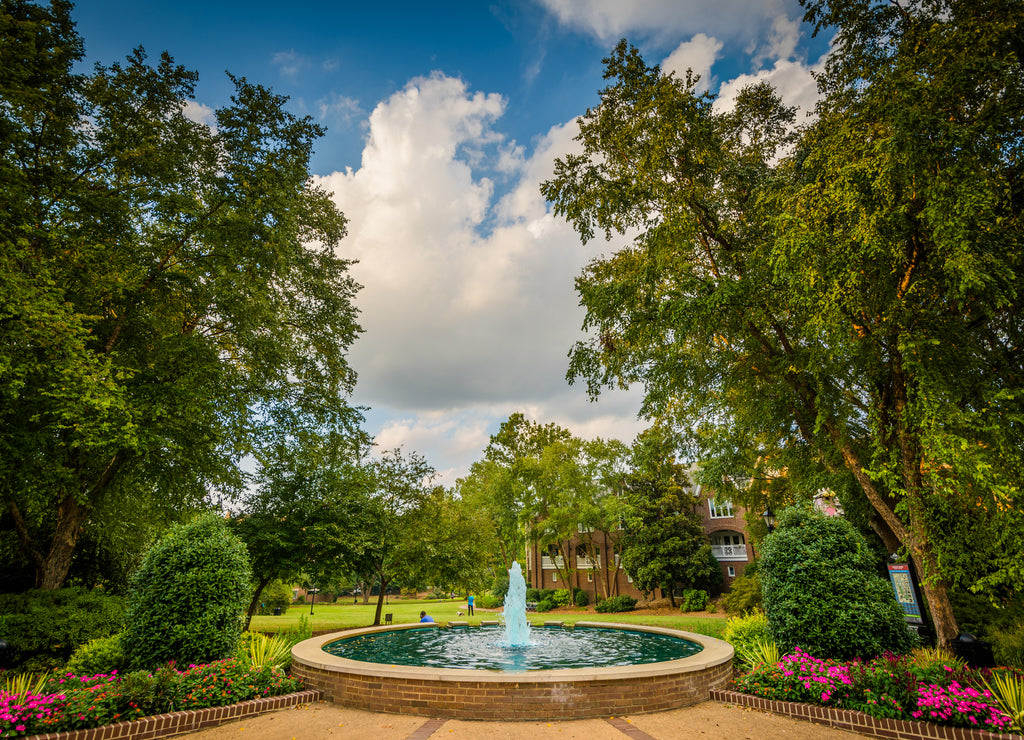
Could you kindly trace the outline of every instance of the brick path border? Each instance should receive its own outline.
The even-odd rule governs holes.
[[[877,718],[858,711],[800,703],[771,700],[722,689],[713,689],[710,693],[711,700],[747,707],[795,719],[851,731],[862,735],[890,740],[1024,740],[1024,736],[1017,734],[988,732],[984,730],[944,726],[920,721]]]
[[[249,700],[229,705],[196,710],[187,710],[141,718],[137,720],[92,728],[30,736],[21,740],[147,740],[170,737],[269,712],[319,701],[322,695],[316,690],[306,690],[284,695]]]

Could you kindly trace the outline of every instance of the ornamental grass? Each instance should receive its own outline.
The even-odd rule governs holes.
[[[758,664],[735,680],[735,689],[740,692],[774,700],[790,701],[857,710],[876,717],[927,721],[943,725],[984,729],[995,732],[1007,732],[1014,726],[1014,719],[1005,712],[996,696],[986,686],[986,681],[1006,675],[1020,676],[1012,669],[968,669],[961,664],[947,665],[933,661],[917,661],[911,656],[884,655],[869,661],[840,661],[819,659],[798,648],[777,662]]]
[[[301,683],[288,677],[279,668],[252,668],[232,659],[202,665],[192,665],[182,671],[171,663],[152,673],[141,671],[120,675],[116,672],[87,676],[68,674],[51,676],[43,686],[27,692],[0,691],[0,739],[96,727],[169,712],[227,705],[250,699],[291,693],[301,689]]]

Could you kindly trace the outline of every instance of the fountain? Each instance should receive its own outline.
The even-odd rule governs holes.
[[[507,647],[524,647],[530,645],[530,625],[526,615],[526,587],[520,564],[514,560],[509,571],[509,587],[504,601],[505,640],[501,643]]]
[[[578,621],[571,630],[549,624],[533,633],[525,609],[525,580],[518,562],[511,566],[503,627],[450,627],[418,623],[367,628],[315,637],[293,647],[292,674],[337,704],[373,711],[468,719],[536,720],[596,717],[663,710],[685,706],[707,699],[711,689],[724,687],[732,675],[733,648],[727,643],[703,635],[650,626]]]

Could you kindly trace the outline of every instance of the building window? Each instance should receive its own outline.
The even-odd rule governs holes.
[[[708,500],[710,511],[710,516],[712,519],[723,518],[730,518],[734,516],[733,512],[733,508],[731,500],[720,500],[717,498],[711,498]]]
[[[735,574],[735,569],[732,565],[727,567],[727,572],[729,577],[735,577],[736,573]]]
[[[592,583],[594,579],[593,577],[593,573],[594,572],[590,571],[587,574],[587,580]]]
[[[747,561],[747,553],[743,535],[735,532],[718,532],[711,536],[712,555],[720,561]]]
[[[553,571],[551,575],[552,577],[552,581],[553,583],[558,581],[558,575],[557,571]]]

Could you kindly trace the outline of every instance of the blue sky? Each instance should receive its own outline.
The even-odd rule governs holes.
[[[517,410],[541,422],[556,421],[582,436],[616,437],[627,442],[646,425],[636,418],[638,393],[618,391],[590,404],[582,387],[565,383],[567,355],[584,318],[572,285],[583,264],[616,243],[584,246],[539,196],[538,184],[550,176],[553,159],[572,151],[576,117],[598,102],[605,56],[623,36],[640,48],[647,61],[681,73],[692,67],[723,109],[743,84],[767,78],[788,102],[810,111],[816,98],[812,74],[827,53],[829,38],[812,38],[793,0],[508,0],[449,2],[305,2],[291,3],[175,0],[82,0],[73,12],[90,62],[116,62],[141,44],[154,60],[163,50],[201,75],[190,114],[200,120],[226,101],[231,89],[225,70],[288,96],[290,111],[310,116],[329,130],[316,148],[311,170],[351,221],[340,254],[360,261],[352,270],[364,288],[357,299],[365,332],[349,357],[360,376],[354,402],[368,407],[367,428],[382,448],[402,447],[423,453],[449,484],[465,472],[502,420]]]

